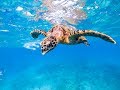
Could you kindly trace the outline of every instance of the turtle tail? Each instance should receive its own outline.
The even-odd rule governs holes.
[[[39,38],[37,37],[41,34],[45,36],[47,36],[47,33],[45,31],[41,30],[34,30],[29,34],[31,34],[33,38]]]
[[[74,31],[72,34],[76,35],[85,36],[89,36],[98,37],[106,41],[116,44],[116,42],[113,38],[108,35],[95,31],[91,30],[76,30],[78,31]]]

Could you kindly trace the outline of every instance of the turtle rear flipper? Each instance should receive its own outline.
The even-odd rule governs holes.
[[[41,33],[42,35],[47,36],[47,33],[45,31],[41,30],[34,30],[30,33],[33,38],[38,38],[38,37]]]
[[[47,37],[40,43],[42,52],[43,55],[50,51],[51,50],[55,48],[58,43],[57,39],[55,37],[51,36],[49,37]]]
[[[82,43],[88,46],[90,45],[87,40],[84,36],[80,36],[79,38],[78,36],[78,41],[77,39],[78,43]]]

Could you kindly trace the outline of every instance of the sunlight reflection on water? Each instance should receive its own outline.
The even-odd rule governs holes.
[[[44,6],[48,9],[44,11],[45,10],[40,10],[40,9],[37,11],[36,20],[38,20],[42,18],[43,20],[43,18],[48,21],[49,21],[54,24],[60,23],[64,24],[62,23],[66,24],[64,23],[76,24],[79,20],[83,20],[87,18],[85,17],[87,17],[85,12],[84,12],[83,8],[85,4],[85,0],[48,0],[50,1],[46,0],[43,0],[43,5],[42,3],[43,8]],[[43,13],[42,17],[41,15],[40,17],[40,13]]]

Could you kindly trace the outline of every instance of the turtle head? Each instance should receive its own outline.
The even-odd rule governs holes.
[[[56,38],[52,36],[48,37],[47,37],[40,43],[42,52],[43,55],[50,51],[51,50],[55,48],[58,43]]]

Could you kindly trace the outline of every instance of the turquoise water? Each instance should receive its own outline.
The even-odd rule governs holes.
[[[14,0],[0,0],[0,90],[119,90],[120,88],[120,29],[120,0],[86,0],[86,5],[85,3],[84,9],[88,17],[84,20],[80,20],[76,25],[71,25],[79,29],[91,29],[105,33],[109,35],[116,40],[117,44],[115,45],[104,41],[98,38],[91,37],[87,37],[87,38],[91,46],[86,46],[82,44],[76,45],[65,45],[59,44],[56,48],[45,55],[42,55],[39,46],[39,42],[42,40],[43,36],[41,36],[36,40],[31,37],[30,34],[31,31],[36,28],[41,29],[48,30],[54,25],[47,20],[43,19],[36,21],[34,20],[34,16],[36,13],[36,8],[42,8],[41,5],[42,4],[41,0],[30,0],[26,1],[18,0],[12,1]]]

